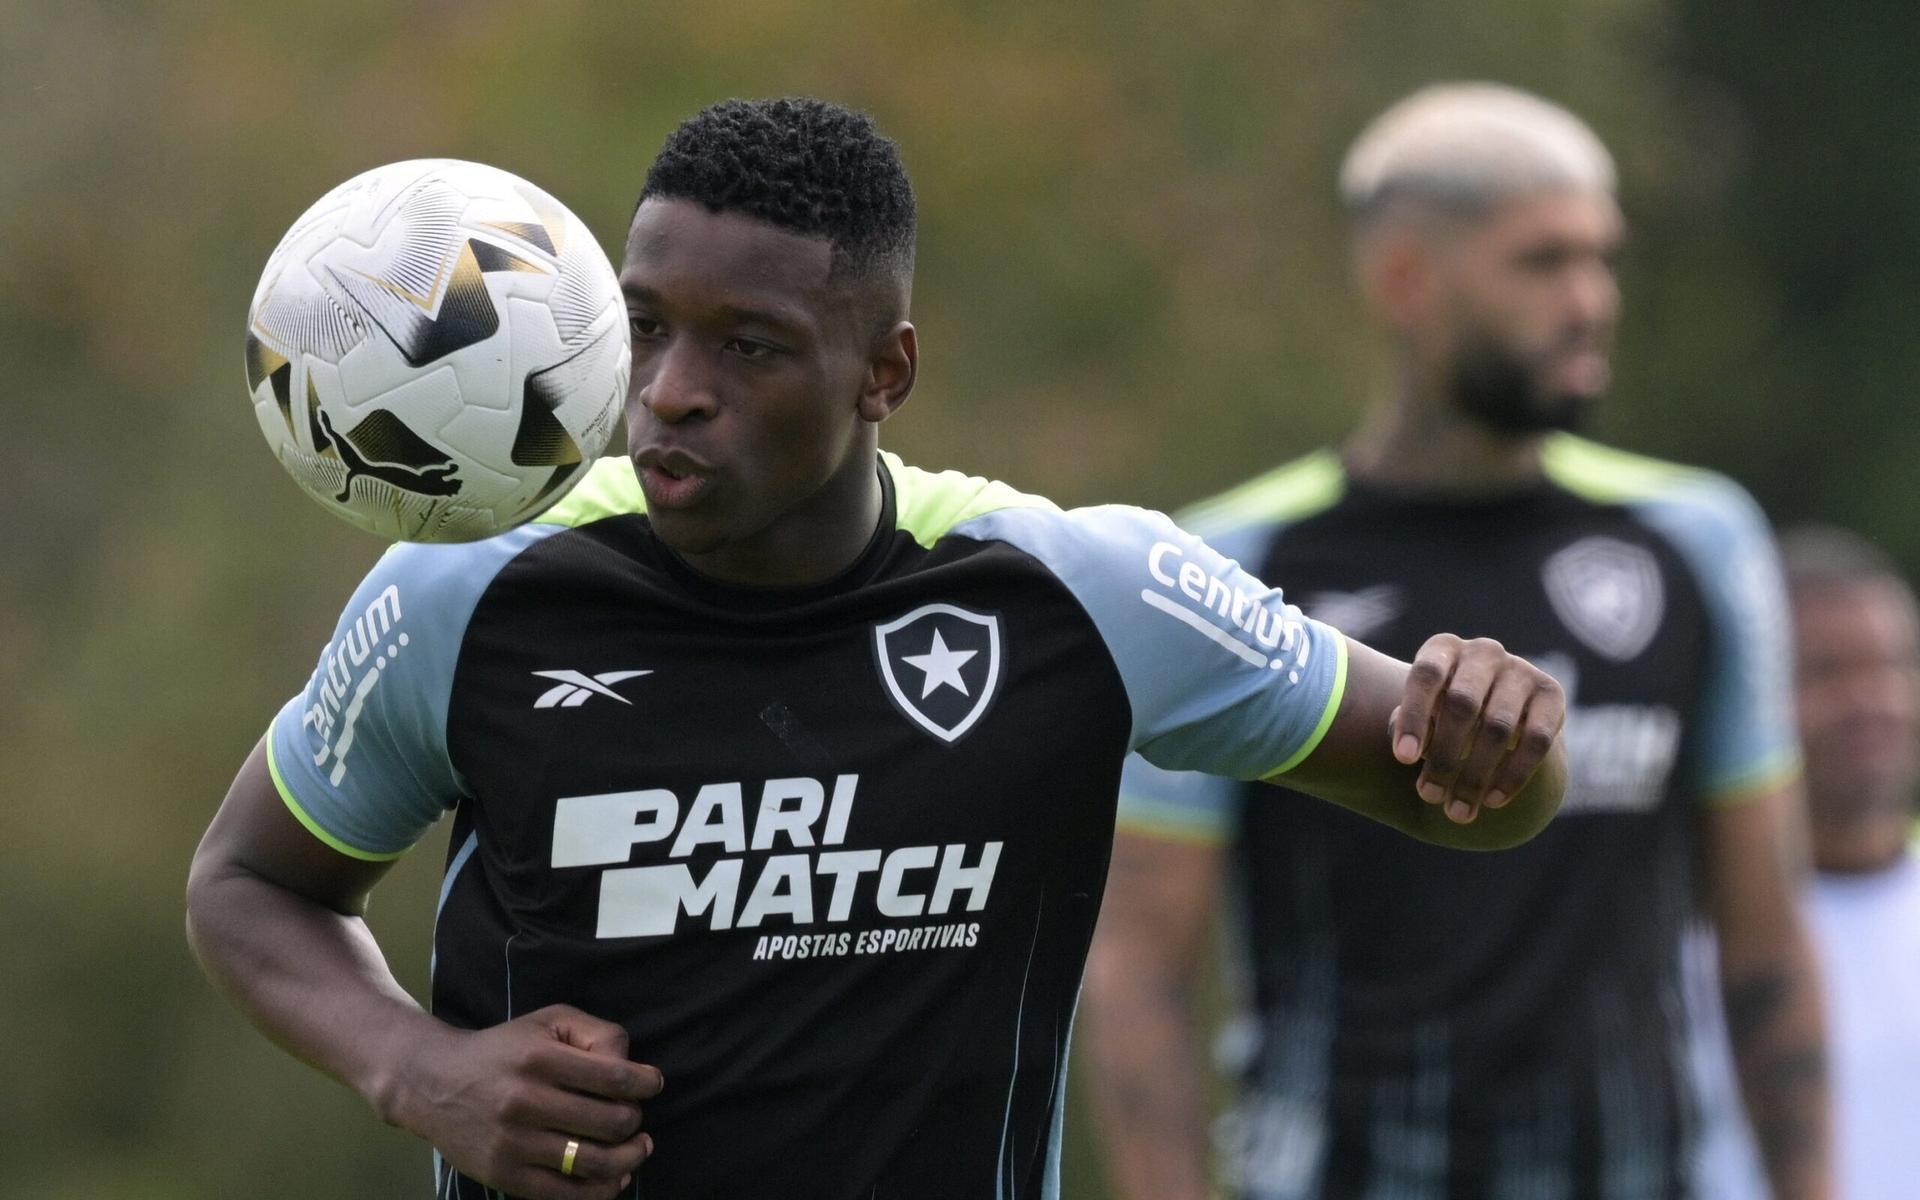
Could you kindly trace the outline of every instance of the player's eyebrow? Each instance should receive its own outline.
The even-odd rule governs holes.
[[[757,324],[797,332],[811,327],[812,323],[799,313],[729,304],[722,304],[710,311],[730,325]],[[623,281],[620,288],[627,298],[649,305],[661,306],[662,298],[656,290],[645,285]]]

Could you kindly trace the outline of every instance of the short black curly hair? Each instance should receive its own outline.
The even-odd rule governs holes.
[[[670,134],[648,171],[639,202],[654,198],[696,201],[714,212],[737,211],[799,234],[829,238],[833,248],[833,272],[837,275],[882,273],[909,280],[914,258],[915,204],[913,191],[892,141],[879,133],[870,116],[819,99],[791,97],[759,100],[730,99],[708,107],[683,122]]]

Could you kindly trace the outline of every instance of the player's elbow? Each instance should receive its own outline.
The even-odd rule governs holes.
[[[218,922],[215,915],[220,909],[222,890],[220,884],[223,874],[215,865],[203,845],[190,864],[184,895],[184,931],[189,947],[204,965],[207,960],[209,945]]]
[[[222,852],[218,841],[210,836],[199,845],[190,865],[184,895],[184,931],[189,947],[203,967],[209,969],[220,955],[237,923],[244,923],[250,904],[245,892],[246,873],[232,858]]]

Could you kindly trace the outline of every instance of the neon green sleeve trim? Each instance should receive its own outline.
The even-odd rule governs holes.
[[[1562,487],[1596,503],[1622,503],[1668,493],[1685,482],[1708,479],[1708,473],[1700,469],[1661,461],[1563,433],[1551,435],[1543,445],[1541,460],[1546,475]]]
[[[1757,767],[1720,784],[1703,790],[1700,803],[1711,808],[1725,808],[1748,802],[1770,793],[1796,780],[1802,772],[1802,761],[1797,751],[1789,749],[1781,751],[1765,760]]]
[[[396,860],[404,854],[405,850],[385,853],[367,851],[349,845],[322,828],[304,809],[294,797],[285,782],[277,765],[271,728],[266,739],[268,768],[274,785],[285,805],[300,823],[321,842],[337,852],[359,860],[371,862],[386,862]]]
[[[1349,655],[1346,637],[1336,632],[1334,636],[1336,643],[1337,664],[1335,677],[1329,698],[1316,726],[1301,747],[1280,766],[1259,778],[1266,780],[1284,774],[1298,766],[1317,748],[1330,728],[1342,703],[1348,675]]]

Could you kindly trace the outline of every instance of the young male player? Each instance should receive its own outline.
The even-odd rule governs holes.
[[[876,429],[913,387],[919,344],[908,314],[915,205],[893,148],[864,117],[811,100],[718,104],[680,126],[652,165],[628,236],[622,273],[635,355],[627,417],[632,461],[608,461],[541,521],[474,546],[397,546],[356,593],[306,692],[289,703],[238,776],[197,855],[189,888],[189,932],[206,969],[267,1034],[439,1149],[439,1195],[553,1197],[993,1197],[1052,1192],[1071,1017],[1106,874],[1120,764],[1131,749],[1169,766],[1287,782],[1425,839],[1478,848],[1522,842],[1549,818],[1564,787],[1559,686],[1492,642],[1434,638],[1409,669],[1305,618],[1238,567],[1157,515],[1123,507],[1066,512],[994,482],[916,470],[877,452]],[[385,866],[449,808],[455,823],[438,921],[431,1015],[399,990],[357,914]]]
[[[1920,858],[1911,841],[1920,798],[1920,610],[1912,590],[1886,554],[1856,535],[1834,528],[1805,527],[1785,532],[1780,540],[1796,629],[1798,721],[1804,748],[1815,875],[1811,912],[1828,997],[1833,1057],[1837,1194],[1851,1200],[1904,1200],[1920,1178],[1920,1011]]]
[[[1330,807],[1252,796],[1234,782],[1129,765],[1102,934],[1088,969],[1088,1032],[1116,1182],[1134,1200],[1189,1200],[1208,1194],[1208,1143],[1191,999],[1218,886],[1227,868],[1251,990],[1242,1103],[1223,1128],[1227,1172],[1250,1198],[1651,1200],[1685,1194],[1690,1121],[1677,960],[1684,926],[1700,901],[1714,920],[1740,1077],[1780,1200],[1825,1195],[1826,1100],[1815,970],[1796,896],[1797,753],[1789,715],[1784,611],[1771,543],[1755,505],[1726,479],[1609,450],[1562,434],[1605,392],[1618,299],[1612,260],[1622,238],[1610,157],[1588,128],[1569,112],[1509,88],[1473,85],[1425,89],[1386,112],[1353,145],[1341,175],[1364,297],[1393,340],[1397,378],[1348,445],[1283,467],[1192,511],[1195,529],[1347,634],[1403,653],[1438,628],[1490,634],[1548,666],[1568,692],[1572,782],[1560,820],[1526,847],[1497,861],[1390,838]]]

